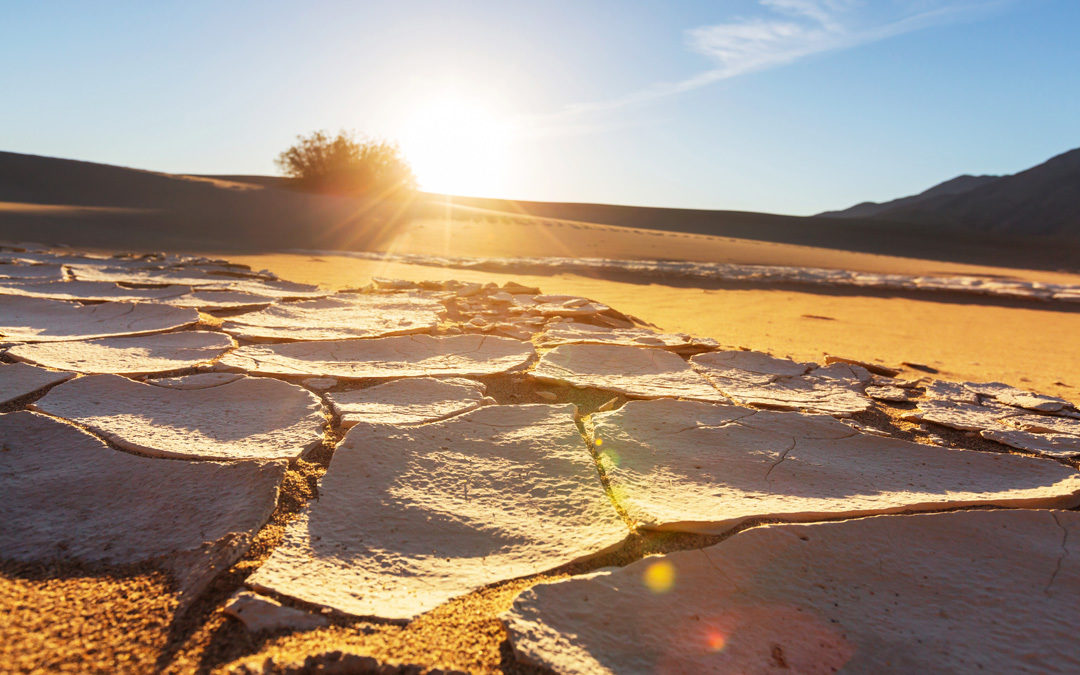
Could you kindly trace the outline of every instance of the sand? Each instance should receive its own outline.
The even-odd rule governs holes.
[[[452,220],[416,219],[404,224],[388,243],[374,250],[431,255],[491,257],[594,257],[620,259],[651,259],[770,265],[785,265],[921,275],[961,275],[1016,276],[1017,269],[888,255],[884,247],[880,253],[867,253],[811,246],[720,236],[549,219],[534,220],[505,218],[495,221],[458,217]],[[1022,270],[1022,278],[1039,281],[1077,281],[1080,275],[1041,270]]]

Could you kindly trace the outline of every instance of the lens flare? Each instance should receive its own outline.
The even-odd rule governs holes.
[[[600,465],[605,471],[619,466],[621,462],[621,456],[615,451],[611,449],[606,449],[599,454]]]
[[[664,593],[670,590],[674,585],[676,576],[674,566],[669,562],[665,560],[661,560],[654,563],[647,567],[643,575],[643,581],[648,588],[655,593]]]
[[[710,651],[716,652],[718,651],[722,651],[726,645],[727,638],[724,634],[717,630],[713,629],[706,634],[706,645]]]

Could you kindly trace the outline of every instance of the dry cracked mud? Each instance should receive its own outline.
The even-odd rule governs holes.
[[[221,260],[164,254],[110,256],[19,244],[0,253],[0,597],[0,671],[143,672],[647,672],[970,670],[1076,671],[1080,664],[1071,634],[1080,579],[1076,504],[1080,501],[1080,413],[1071,401],[998,384],[899,379],[901,369],[832,356],[822,365],[727,347],[706,338],[661,333],[601,302],[508,284],[374,280],[371,286],[337,294]],[[698,275],[1052,298],[1073,290],[1002,282],[702,264],[685,272]],[[674,265],[641,260],[635,271]]]
[[[156,374],[189,369],[212,362],[234,347],[235,343],[229,336],[210,331],[179,331],[141,336],[24,344],[13,346],[5,354],[12,359],[52,369],[90,374],[113,374],[131,376]]]
[[[1080,513],[1057,511],[969,511],[963,512],[871,518],[813,525],[775,525],[750,529],[711,547],[645,558],[628,566],[538,586],[523,592],[505,617],[515,651],[525,660],[561,673],[712,672],[1071,672],[1080,664],[1070,627],[1080,616],[1070,590],[1080,581]]]
[[[252,586],[356,616],[409,620],[452,598],[487,585],[552,569],[617,546],[630,532],[606,496],[573,418],[573,406],[565,405],[488,406],[445,421],[414,427],[355,425],[339,446],[319,487],[320,499],[290,525],[283,543],[247,582]]]
[[[93,375],[73,380],[55,388],[32,405],[35,410],[68,420],[93,431],[122,448],[152,456],[191,459],[234,460],[294,459],[322,441],[325,418],[320,400],[302,387],[273,379],[244,377],[211,387],[155,386],[114,375]]]
[[[252,340],[330,340],[379,337],[428,331],[436,327],[446,310],[443,304],[433,297],[411,293],[387,294],[365,294],[343,293],[331,297],[285,304],[274,304],[260,311],[243,314],[226,320],[222,329],[238,338]]]
[[[459,378],[444,378],[418,377],[397,380],[361,389],[328,394],[327,397],[335,414],[339,416],[343,427],[349,428],[359,423],[409,425],[438,421],[483,406],[486,388],[481,382]]]

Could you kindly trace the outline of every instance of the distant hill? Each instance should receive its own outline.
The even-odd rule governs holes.
[[[917,195],[880,204],[864,203],[839,212],[827,212],[819,215],[842,218],[859,217],[937,227],[951,231],[1014,236],[1045,236],[1080,242],[1080,147],[1054,157],[1044,163],[1016,174],[1001,176],[961,176]]]
[[[934,186],[916,195],[904,197],[885,202],[864,202],[840,211],[827,211],[817,215],[823,217],[853,218],[874,217],[902,207],[909,207],[943,195],[954,195],[964,193],[997,180],[1001,176],[991,175],[974,175],[964,174]]]

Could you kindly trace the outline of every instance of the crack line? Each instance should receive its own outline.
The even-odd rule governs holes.
[[[1068,536],[1068,530],[1063,526],[1055,513],[1051,512],[1050,514],[1056,525],[1062,530],[1061,553],[1056,562],[1055,568],[1052,574],[1049,582],[1044,589],[1044,593],[1048,595],[1052,595],[1050,590],[1062,568],[1064,558],[1068,556],[1068,551],[1066,547]]]
[[[791,450],[795,448],[797,444],[797,439],[793,437],[791,439],[791,445],[783,451],[780,457],[768,469],[764,477],[767,482],[769,476],[776,467],[785,460]]]

